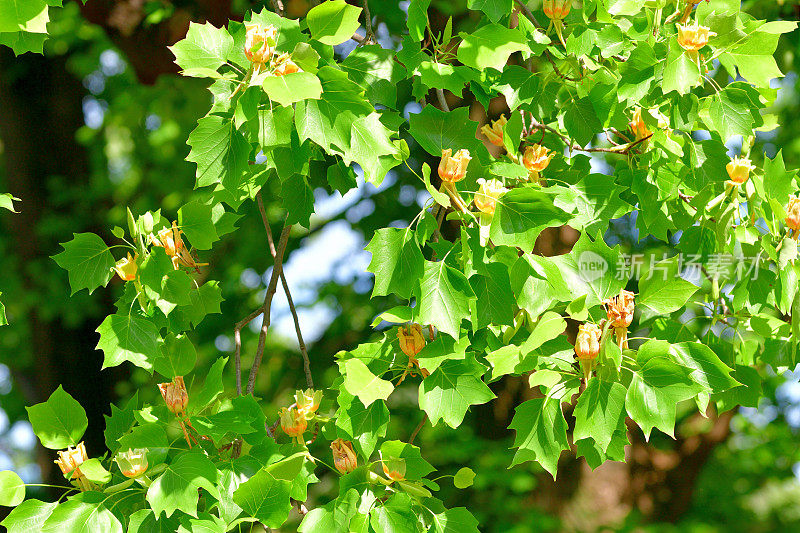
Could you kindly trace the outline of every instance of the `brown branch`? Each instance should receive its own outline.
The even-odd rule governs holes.
[[[570,150],[589,152],[611,153],[621,155],[628,155],[632,148],[651,138],[653,134],[647,135],[647,136],[625,145],[621,145],[612,149],[606,148],[585,148],[573,143],[568,137],[557,130],[551,127],[532,119],[531,126],[532,129],[546,130],[556,135],[562,139]],[[624,150],[620,148],[624,146]]]
[[[288,303],[293,318],[300,351],[303,358],[306,381],[308,387],[314,389],[313,379],[310,368],[310,361],[305,343],[303,339],[298,316],[290,291],[288,283],[285,276],[285,272],[281,268],[280,278]],[[260,191],[257,195],[257,202],[262,219],[266,232],[270,251],[273,259],[277,260],[277,253]]]
[[[283,227],[277,248],[273,269],[270,281],[268,285],[263,306],[263,317],[256,354],[254,361],[249,374],[246,391],[247,395],[253,392],[255,385],[256,376],[262,360],[268,331],[270,323],[270,311],[273,298],[276,292],[277,282],[283,267],[283,259],[292,225],[285,222]]]
[[[236,324],[234,330],[235,352],[235,366],[237,390],[238,395],[242,395],[241,380],[241,329],[258,316],[263,313],[264,308],[263,304],[260,306],[246,317]]]
[[[284,8],[282,0],[271,0],[271,3],[275,11],[279,16],[283,16],[284,14]]]
[[[428,419],[428,417],[427,413],[426,413],[423,418],[418,425],[414,430],[409,438],[408,444],[413,444],[414,441],[416,437],[421,430],[425,423]]]
[[[362,0],[365,22],[365,27],[366,31],[364,40],[359,44],[363,45],[369,43],[373,43],[377,42],[372,26],[371,15],[368,5],[368,0]]]
[[[438,88],[435,91],[441,108],[443,111],[447,112],[451,111],[446,101],[443,90],[444,89]]]

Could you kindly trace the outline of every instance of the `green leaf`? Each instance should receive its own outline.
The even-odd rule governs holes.
[[[596,134],[601,132],[603,125],[597,115],[591,100],[588,96],[568,104],[564,119],[564,125],[569,135],[581,146],[585,146],[593,139]]]
[[[7,533],[29,533],[33,531],[41,531],[44,524],[58,504],[58,502],[45,502],[35,499],[30,499],[23,502],[10,512],[8,515],[0,524],[7,528]]]
[[[633,210],[633,206],[621,198],[621,194],[625,191],[624,187],[617,185],[613,176],[598,174],[590,174],[568,188],[562,187],[551,187],[547,189],[559,193],[554,198],[554,205],[566,211],[576,211],[575,215],[569,223],[571,227],[584,230],[593,235],[607,227],[610,220],[617,218]]]
[[[71,295],[84,288],[88,289],[90,295],[98,287],[105,287],[113,275],[114,259],[109,249],[100,237],[92,233],[73,234],[72,241],[61,243],[64,251],[52,257],[58,265],[68,271]]]
[[[116,516],[103,504],[108,496],[98,492],[90,492],[71,499],[56,506],[39,531],[43,533],[62,533],[68,531],[72,533],[95,533],[101,531],[105,533],[123,533],[122,525]]]
[[[324,506],[313,509],[306,514],[298,529],[299,533],[350,533],[350,524],[351,518],[357,513],[356,506],[359,498],[359,494],[355,488],[350,490]]]
[[[422,277],[424,269],[424,258],[414,237],[414,233],[411,229],[388,228],[381,228],[376,231],[372,239],[365,249],[371,253],[371,260],[367,270],[375,274],[375,280],[372,296],[383,296],[393,293],[406,299],[411,295],[416,280]]]
[[[444,261],[434,262],[426,260],[424,264],[424,272],[418,287],[417,300],[417,305],[415,309],[416,322],[423,324],[433,324],[441,331],[458,339],[461,320],[469,317],[469,300],[475,296],[464,274],[447,265]]]
[[[710,103],[708,107],[708,113],[711,127],[718,133],[724,142],[736,135],[742,135],[746,138],[752,134],[754,125],[757,125],[753,113],[758,117],[758,110],[761,106],[754,102],[748,91],[739,86],[728,86],[710,97]]]
[[[428,23],[427,10],[432,0],[411,0],[408,9],[407,24],[410,36],[417,41],[421,41],[424,39],[426,30]]]
[[[391,141],[392,132],[380,122],[380,115],[376,112],[358,119],[353,122],[351,131],[350,148],[345,154],[345,162],[354,161],[359,164],[364,172],[364,176],[366,181],[375,185],[376,187],[380,185],[388,170],[401,162],[394,157],[384,157],[397,155],[398,151]]]
[[[461,149],[468,149],[472,157],[468,169],[468,179],[470,179],[469,173],[479,174],[481,167],[481,161],[488,160],[488,153],[484,145],[476,136],[478,128],[478,123],[469,119],[469,110],[466,106],[458,108],[450,112],[439,111],[435,106],[425,106],[420,113],[409,115],[409,132],[424,150],[435,157],[440,158],[444,149],[451,149],[454,153]],[[476,174],[473,179],[480,177]]]
[[[15,507],[24,501],[26,489],[23,480],[15,472],[8,470],[0,471],[0,506]]]
[[[511,12],[512,0],[467,0],[467,7],[472,10],[478,10],[483,11],[492,22],[498,22],[503,17]]]
[[[723,363],[714,351],[706,345],[696,342],[684,342],[676,344],[672,344],[670,348],[671,353],[679,363],[691,370],[689,376],[693,381],[701,386],[709,393],[720,393],[741,385],[741,384],[729,375],[733,370]]]
[[[291,487],[291,482],[282,479],[278,479],[266,470],[262,469],[245,482],[239,485],[233,495],[233,501],[244,510],[246,514],[257,519],[266,526],[272,528],[278,528],[285,522],[291,509],[290,497]]]
[[[363,97],[361,88],[347,77],[346,73],[329,66],[323,66],[317,74],[321,81],[323,91],[319,100],[307,100],[297,103],[295,111],[295,123],[300,141],[310,139],[330,153],[344,154],[350,146],[352,124],[357,118],[368,115],[375,110]]]
[[[213,463],[200,451],[196,449],[179,453],[171,464],[169,464],[163,474],[154,480],[147,491],[146,497],[156,517],[160,516],[162,512],[168,517],[178,510],[191,516],[197,518],[198,490],[202,488],[218,499],[219,495],[217,484],[218,472]]]
[[[180,228],[185,234],[190,243],[196,248],[203,250],[210,250],[213,242],[220,240],[213,222],[212,206],[201,203],[197,201],[192,201],[179,209],[178,214],[178,224]]]
[[[86,476],[88,480],[102,485],[108,483],[112,477],[111,473],[104,467],[98,458],[91,458],[81,463],[80,468],[81,473]]]
[[[27,32],[46,33],[44,26],[48,19],[48,4],[43,0],[4,0],[0,5],[0,32],[15,32],[22,30]]]
[[[0,208],[6,209],[14,213],[18,213],[13,204],[13,201],[20,201],[20,199],[15,197],[9,193],[2,193],[0,196]]]
[[[406,479],[411,480],[420,480],[435,470],[422,456],[419,448],[411,444],[396,440],[386,441],[381,445],[380,453],[383,458],[399,458],[404,460],[406,464]]]
[[[353,34],[359,27],[359,17],[362,9],[349,5],[343,0],[329,0],[311,9],[307,14],[306,21],[311,32],[313,38],[325,44],[332,45],[340,44],[350,39]]]
[[[531,251],[539,234],[548,227],[560,226],[567,223],[571,219],[570,215],[554,205],[550,196],[541,190],[530,187],[519,187],[511,190],[500,197],[497,202],[495,211],[490,228],[490,237],[495,245],[517,246],[526,251]]]
[[[169,449],[169,441],[164,428],[159,422],[147,422],[136,426],[129,432],[118,439],[118,446],[119,450],[123,450],[142,448],[148,450],[148,461],[151,466],[163,462]]]
[[[229,357],[221,357],[216,359],[207,373],[203,386],[198,394],[190,397],[190,405],[196,410],[202,410],[217,398],[224,390],[222,379],[222,374]]]
[[[740,75],[758,87],[770,88],[770,80],[774,78],[782,78],[783,74],[777,64],[774,56],[780,34],[761,31],[751,33],[736,46],[728,50],[727,54],[734,60]],[[789,22],[795,26],[796,22]]]
[[[624,427],[625,404],[626,388],[619,383],[604,381],[597,379],[590,379],[585,390],[581,393],[574,411],[575,420],[575,428],[573,434],[573,441],[591,437],[600,447],[604,453],[611,442],[614,432]]]
[[[511,466],[534,460],[543,466],[555,479],[557,471],[557,465],[559,457],[562,451],[570,448],[566,433],[567,425],[560,407],[560,401],[551,397],[530,399],[516,407],[515,414],[509,428],[516,430],[514,446],[519,448],[514,457]]]
[[[313,213],[314,205],[314,195],[306,177],[300,174],[294,174],[281,183],[281,196],[283,200],[283,205],[288,213],[286,224],[299,224],[310,229],[310,218]]]
[[[185,335],[179,335],[169,334],[165,339],[164,343],[161,347],[161,355],[152,361],[154,370],[166,378],[171,379],[176,376],[184,376],[190,373],[194,369],[197,359],[197,352],[191,340]]]
[[[225,28],[217,28],[210,23],[200,24],[191,22],[185,38],[169,48],[175,56],[175,62],[184,70],[190,71],[184,75],[197,75],[201,77],[207,77],[200,74],[203,70],[190,70],[188,69],[208,69],[214,72],[225,63],[234,45],[234,40]]]
[[[663,73],[662,86],[662,90],[664,94],[675,91],[682,95],[690,92],[692,88],[698,85],[700,81],[700,72],[696,62],[691,59],[677,42],[677,38],[674,38],[669,41],[669,49]]]
[[[499,24],[489,23],[470,34],[460,33],[462,41],[458,48],[457,57],[464,65],[470,66],[482,71],[489,67],[502,71],[511,53],[521,51],[530,53],[531,51],[523,34],[517,29],[510,29]]]
[[[265,152],[270,149],[281,146],[287,146],[291,144],[291,135],[294,110],[290,105],[289,107],[279,107],[267,108],[258,110],[257,116],[258,120],[258,141],[261,148]]]
[[[116,367],[126,360],[148,371],[152,370],[152,361],[160,355],[159,345],[160,337],[158,329],[151,321],[132,314],[126,315],[115,314],[107,316],[96,331],[101,335],[96,348],[104,351],[104,360],[102,368]]]
[[[503,72],[495,87],[500,93],[504,95],[507,103],[512,112],[522,105],[531,104],[539,92],[540,84],[539,78],[527,69],[518,65],[511,65],[504,68]]]
[[[600,303],[609,297],[619,292],[625,285],[627,281],[620,273],[620,250],[619,245],[612,249],[607,246],[601,237],[592,241],[584,231],[581,235],[570,253],[548,259],[550,263],[555,265],[563,280],[565,288],[571,292],[571,296],[565,301],[570,301],[585,294],[587,307],[591,307]],[[552,276],[552,272],[547,275]]]
[[[138,407],[138,390],[128,401],[124,408],[120,408],[111,403],[111,416],[103,415],[105,422],[104,436],[106,445],[112,453],[116,452],[119,446],[117,441],[132,428],[135,421],[134,412]]]
[[[396,493],[383,503],[377,503],[370,511],[370,526],[377,533],[385,533],[406,532],[411,533],[417,531],[417,518],[411,507],[411,500],[410,496],[404,493]]]
[[[476,274],[469,278],[470,285],[477,298],[476,304],[477,310],[477,320],[473,327],[482,328],[490,324],[499,325],[512,325],[516,307],[515,296],[512,290],[507,266],[497,263],[490,263],[486,265],[487,271],[486,275]]]
[[[5,307],[1,301],[0,302],[0,326],[7,325],[8,323],[5,310]],[[2,295],[2,292],[0,292],[0,295]]]
[[[639,425],[648,441],[651,432],[654,427],[673,437],[677,404],[681,401],[690,399],[702,391],[702,387],[694,382],[690,377],[690,369],[678,365],[662,357],[653,357],[647,361],[641,369],[635,373],[628,389],[625,402],[627,413]]]
[[[146,508],[135,512],[130,516],[127,533],[174,533],[179,530],[180,524],[177,514],[173,518],[162,517],[156,517],[151,509]],[[179,515],[185,518],[187,515]]]
[[[386,400],[393,391],[395,387],[388,381],[384,380],[379,377],[374,375],[366,365],[360,359],[348,359],[344,364],[344,387],[347,392],[354,396],[358,397],[363,403],[365,407],[369,407],[376,400]]]
[[[478,522],[472,514],[464,507],[447,509],[442,512],[437,514],[433,514],[431,531],[434,533],[479,533]]]
[[[468,467],[463,467],[458,470],[454,477],[454,486],[459,489],[467,488],[473,485],[474,479],[476,475],[472,469]]]
[[[567,327],[567,323],[559,313],[552,311],[547,311],[537,322],[532,332],[520,347],[521,353],[528,354],[539,348],[546,342],[556,338],[563,333]]]
[[[209,115],[199,120],[198,125],[189,136],[187,143],[192,149],[186,159],[197,164],[197,187],[221,184],[223,188],[232,193],[236,192],[244,180],[244,175],[248,168],[249,157],[251,148],[243,134],[236,129],[233,120],[216,115]]]
[[[35,433],[44,447],[51,449],[61,449],[76,445],[81,439],[88,426],[88,420],[82,406],[70,395],[59,386],[52,394],[47,401],[26,408],[29,420]]]
[[[384,401],[376,400],[366,407],[352,395],[345,391],[340,391],[338,398],[339,409],[336,411],[335,424],[338,436],[352,441],[357,451],[364,457],[369,458],[374,450],[380,437],[385,437],[389,421],[389,411]]]
[[[780,149],[773,159],[764,158],[764,178],[763,183],[766,199],[773,199],[782,205],[785,205],[789,198],[797,189],[795,182],[797,170],[787,171],[785,167],[782,151]]]
[[[340,64],[341,69],[348,73],[349,78],[363,89],[366,97],[370,102],[384,105],[391,108],[395,108],[397,101],[397,85],[405,76],[404,68],[395,59],[393,50],[385,49],[378,45],[367,45],[356,48]]]
[[[495,398],[494,394],[480,378],[484,372],[484,368],[473,360],[450,360],[444,362],[437,370],[423,380],[419,390],[419,406],[428,414],[431,423],[434,427],[440,419],[453,428],[458,427],[462,422],[467,411],[471,405],[483,404]]]
[[[636,301],[637,305],[642,311],[640,320],[644,321],[656,316],[667,315],[682,308],[697,290],[697,286],[681,278],[678,269],[678,256],[661,261],[652,265],[650,275],[641,277],[639,284],[639,294]]]
[[[304,100],[311,99],[319,99],[322,93],[322,86],[318,77],[308,72],[297,72],[280,76],[269,76],[262,82],[262,87],[271,100],[282,106],[289,106],[294,103]]]

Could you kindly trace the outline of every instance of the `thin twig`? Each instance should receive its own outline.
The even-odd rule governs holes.
[[[447,112],[451,111],[446,101],[444,94],[443,89],[437,87],[436,92],[437,96],[440,106],[443,111]]]
[[[263,306],[263,315],[262,322],[256,354],[254,361],[249,374],[246,395],[253,392],[255,385],[256,376],[261,363],[266,342],[267,333],[270,323],[270,311],[273,298],[276,292],[277,282],[283,267],[283,259],[292,225],[285,222],[284,223],[278,244],[272,273],[270,281],[268,285]]]
[[[241,330],[254,319],[263,313],[264,308],[263,304],[260,306],[246,317],[236,324],[234,330],[235,352],[235,366],[236,376],[237,394],[242,395],[241,380]]]
[[[530,126],[534,129],[546,130],[560,137],[571,151],[572,150],[587,152],[595,152],[610,153],[622,155],[628,155],[632,148],[649,139],[654,134],[650,134],[626,145],[620,145],[612,149],[606,148],[585,148],[579,145],[572,143],[568,137],[557,130],[551,127],[533,120]]]
[[[365,21],[365,25],[366,31],[365,38],[360,44],[374,43],[378,41],[375,37],[372,26],[371,15],[368,5],[368,0],[362,0]]]
[[[275,11],[279,16],[283,16],[284,12],[284,8],[282,0],[271,0],[272,6]]]
[[[290,291],[288,283],[285,276],[285,272],[281,269],[280,278],[294,322],[297,337],[300,350],[304,363],[304,371],[308,388],[314,388],[313,380],[310,367],[310,361],[305,343],[303,339],[298,316]],[[269,246],[272,257],[276,260],[277,254],[275,247],[274,242],[260,191],[257,195],[257,202],[262,219],[266,232]]]
[[[421,430],[425,423],[428,419],[428,417],[427,413],[426,413],[423,418],[418,425],[414,430],[411,435],[408,442],[409,444],[413,444],[414,441],[416,437]]]

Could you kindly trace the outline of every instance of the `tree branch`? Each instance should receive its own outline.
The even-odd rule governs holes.
[[[519,9],[531,22],[537,29],[543,30],[544,28],[539,23],[531,11],[524,3],[519,0],[514,0]],[[566,76],[560,72],[553,59],[548,49],[545,49],[545,56],[550,63],[555,73],[563,79],[574,82],[579,81],[579,78],[574,78]]]
[[[260,306],[246,317],[236,324],[234,328],[235,354],[235,368],[236,376],[237,394],[242,395],[241,378],[241,330],[254,319],[264,312],[264,308],[263,304]]]
[[[284,222],[275,257],[272,275],[268,285],[263,306],[263,316],[258,345],[255,358],[249,374],[246,395],[253,392],[255,385],[256,376],[262,360],[266,341],[266,338],[270,323],[270,313],[272,301],[276,291],[278,278],[279,278],[283,267],[283,259],[287,244],[290,231],[292,226]]]
[[[421,430],[425,423],[428,419],[428,417],[427,413],[426,413],[423,418],[418,425],[414,430],[409,438],[408,444],[413,444],[414,441],[416,437]]]
[[[284,12],[284,8],[282,0],[271,0],[271,3],[275,11],[279,16],[283,16]]]
[[[310,367],[310,361],[306,347],[302,335],[298,316],[283,269],[281,268],[280,277],[285,294],[292,314],[299,346],[301,354],[303,358],[307,387],[314,389],[313,380]],[[277,253],[260,191],[257,195],[257,202],[262,219],[266,232],[270,251],[273,259],[277,260]]]
[[[446,101],[443,90],[444,89],[438,88],[435,90],[441,108],[443,111],[447,112],[451,111]]]
[[[378,42],[373,31],[371,18],[371,14],[368,5],[368,0],[362,0],[365,22],[365,30],[366,28],[365,39],[360,43],[362,44],[373,43]]]

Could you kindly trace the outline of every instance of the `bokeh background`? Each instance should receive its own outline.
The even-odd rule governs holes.
[[[125,225],[125,206],[136,213],[158,209],[171,218],[192,193],[195,166],[185,161],[187,136],[211,103],[204,81],[179,77],[167,46],[182,38],[190,21],[223,24],[265,4],[243,0],[89,0],[86,5],[68,0],[62,9],[52,9],[45,55],[26,54],[19,57],[0,46],[0,190],[21,198],[19,215],[0,209],[0,285],[10,325],[0,328],[0,469],[14,469],[29,483],[48,483],[59,478],[50,453],[39,447],[23,407],[42,401],[60,384],[86,408],[90,421],[85,443],[91,456],[104,454],[103,416],[138,390],[144,402],[159,399],[154,377],[129,365],[102,371],[95,330],[123,286],[115,279],[107,289],[70,296],[66,274],[50,258],[74,232],[94,231],[112,242],[111,227]],[[442,495],[448,505],[468,505],[486,531],[508,533],[546,531],[800,531],[800,372],[768,370],[759,408],[742,408],[705,419],[691,406],[680,406],[676,441],[657,433],[649,443],[632,431],[628,463],[608,463],[594,471],[572,454],[562,454],[557,482],[531,462],[508,470],[513,432],[507,429],[516,405],[533,394],[524,378],[507,377],[491,385],[498,399],[472,409],[459,431],[426,425],[417,440],[426,458],[447,475],[468,464],[478,473],[473,488],[457,492],[443,482]],[[363,249],[377,227],[407,225],[428,197],[416,179],[399,167],[390,172],[380,189],[363,185],[343,196],[318,183],[312,229],[294,228],[285,269],[309,347],[315,383],[328,384],[335,378],[334,354],[370,338],[374,316],[398,302],[386,297],[370,300],[372,277],[364,272],[370,257]],[[242,206],[238,232],[227,236],[203,259],[212,265],[202,274],[222,282],[222,314],[208,316],[194,335],[202,366],[233,351],[233,325],[262,301],[272,262],[256,207],[252,203]],[[800,31],[784,37],[775,56],[786,77],[773,83],[778,92],[778,128],[760,133],[752,153],[756,164],[782,150],[788,168],[800,167],[800,91]],[[286,297],[279,291],[273,306],[273,323],[257,392],[270,419],[304,380]],[[399,48],[408,2],[369,0],[381,46]],[[409,380],[392,395],[390,437],[406,439],[422,417],[416,406],[416,385]],[[456,32],[479,24],[479,13],[466,11],[466,0],[433,0],[429,14],[432,28],[439,32],[452,15]],[[746,0],[742,7],[758,18],[798,20],[800,11],[797,0]],[[618,221],[606,237],[631,253],[664,246],[637,234],[632,218]],[[565,253],[578,235],[566,228],[545,233],[536,247],[544,254]],[[325,478],[311,494],[310,507],[335,497],[335,480]],[[406,114],[420,111],[409,84],[398,86],[399,108]],[[268,182],[263,193],[276,230],[281,216],[278,194]],[[254,352],[260,320],[242,334],[246,368]],[[472,120],[486,121],[486,110],[448,93],[451,106],[470,105]],[[311,6],[307,0],[287,0],[287,13],[298,17]],[[488,113],[495,118],[506,107],[502,97],[493,101]],[[429,157],[412,143],[412,167]],[[59,494],[33,488],[30,493],[46,500]],[[344,56],[357,44],[351,41],[336,48]],[[284,530],[294,531],[299,517],[295,515]],[[230,391],[233,387],[232,367],[225,376]],[[595,159],[594,169],[605,169],[603,159]]]

